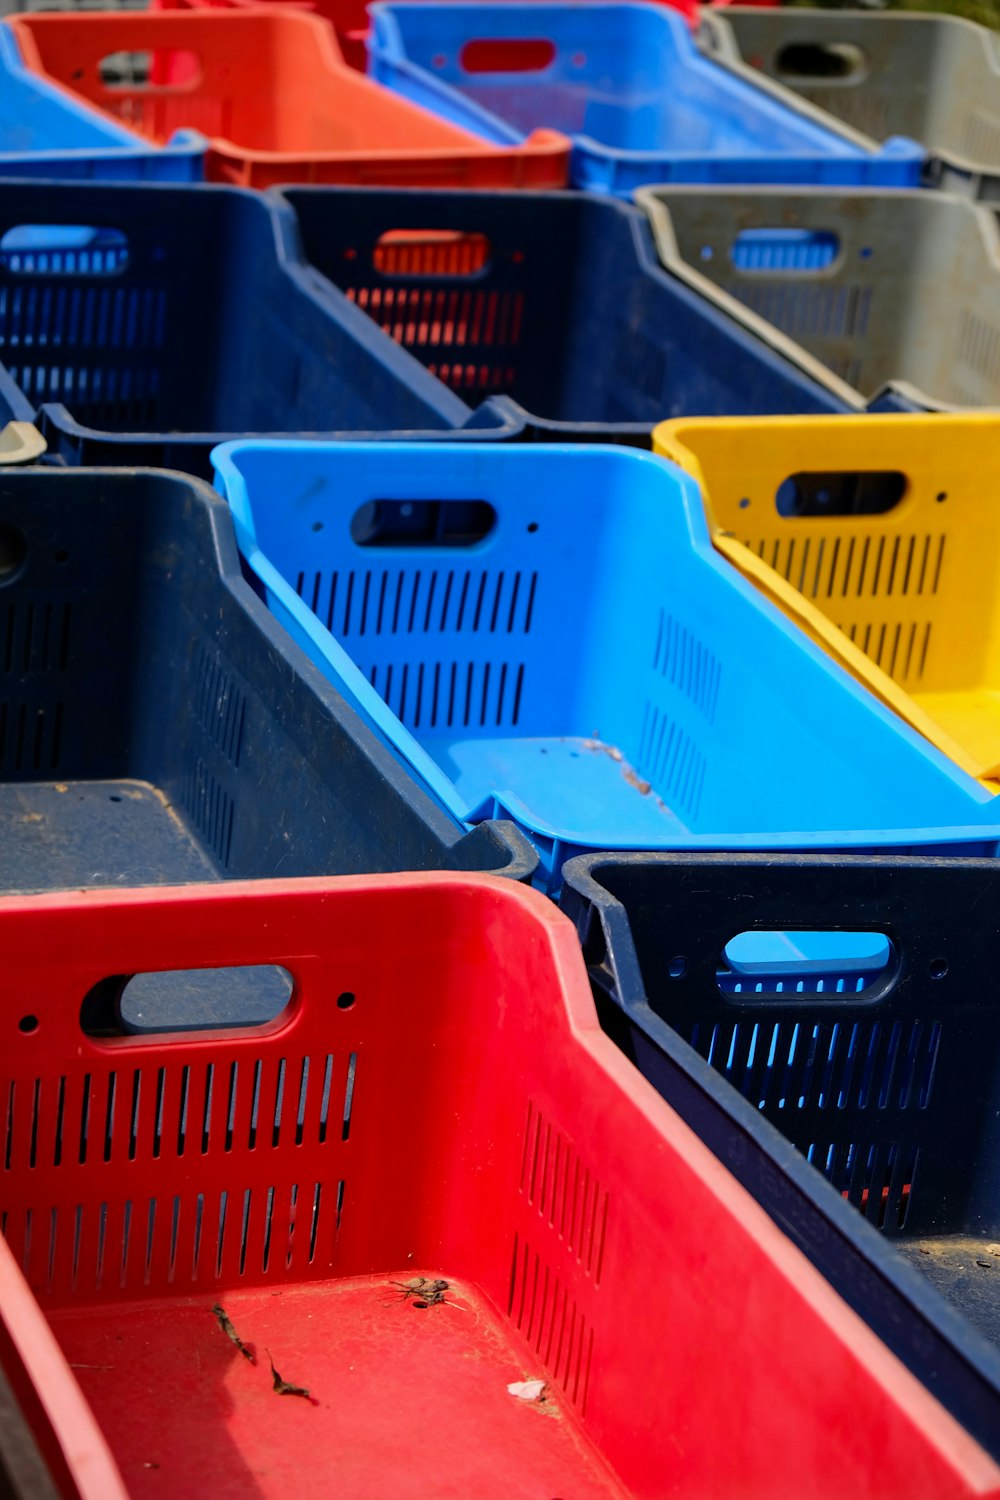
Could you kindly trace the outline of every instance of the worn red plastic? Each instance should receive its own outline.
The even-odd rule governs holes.
[[[520,146],[495,145],[382,87],[345,64],[333,29],[320,17],[289,8],[263,6],[255,9],[21,14],[10,18],[25,65],[147,139],[163,145],[179,129],[194,129],[209,139],[205,178],[261,188],[295,182],[441,187],[562,187],[567,181],[570,140],[554,131],[537,130]],[[125,81],[102,74],[101,61],[121,52],[148,56],[148,79]]]
[[[65,1493],[94,1500],[134,1497],[518,1497],[838,1497],[932,1500],[1000,1494],[1000,1471],[887,1351],[600,1031],[573,927],[537,893],[486,877],[411,875],[9,898],[0,901],[0,1208],[8,1249],[0,1245],[0,1357]],[[142,971],[279,963],[295,978],[292,998],[275,1021],[251,1031],[125,1035],[113,1021],[123,978]],[[510,1383],[544,1380],[543,1401],[519,1400]],[[440,1296],[419,1296],[426,1283],[447,1282]]]

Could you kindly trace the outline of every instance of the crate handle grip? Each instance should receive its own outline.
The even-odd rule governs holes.
[[[729,256],[734,269],[745,274],[808,277],[827,273],[841,254],[841,240],[835,231],[809,228],[764,225],[744,229],[736,235],[730,247]],[[713,248],[706,244],[700,252],[702,261],[713,260]]]
[[[257,964],[157,971],[110,976],[94,984],[83,999],[80,1014],[81,1029],[89,1038],[104,1040],[126,1037],[160,1038],[224,1030],[273,1029],[290,1006],[295,984],[287,969],[278,965]],[[36,1016],[22,1016],[18,1028],[27,1035],[38,1027]]]
[[[725,943],[720,956],[720,972],[727,975],[727,985],[719,984],[720,993],[733,995],[733,981],[738,982],[741,1002],[764,1001],[781,993],[790,994],[809,984],[811,997],[832,1002],[865,999],[876,989],[883,990],[883,981],[895,971],[897,960],[893,944],[885,933],[866,930],[832,930],[757,929],[741,931]],[[679,978],[682,959],[678,956],[668,966],[668,978]]]
[[[785,82],[799,81],[813,83],[819,81],[828,84],[853,86],[861,82],[867,73],[867,56],[859,46],[850,43],[797,41],[788,43],[779,50],[774,64],[778,75]]]
[[[830,470],[826,471],[801,471],[788,475],[775,491],[775,508],[783,519],[829,519],[884,515],[896,509],[906,495],[908,484],[905,474],[897,470]],[[746,500],[740,502],[740,508],[748,512],[753,502]]]
[[[498,38],[474,38],[464,43],[459,56],[459,67],[468,74],[494,74],[507,73],[522,74],[542,72],[553,63],[557,55],[556,43],[546,38]],[[431,60],[435,66],[444,67],[444,61],[436,56]]]
[[[406,548],[473,547],[484,541],[496,528],[497,516],[494,507],[486,501],[475,499],[417,499],[396,498],[368,500],[356,510],[351,521],[351,537],[356,546]],[[312,524],[313,531],[322,531],[325,522],[317,518]]]
[[[120,273],[129,265],[130,251],[129,237],[121,229],[106,226],[66,223],[21,223],[10,226],[0,237],[0,267],[13,275],[21,277],[66,275],[76,277],[83,275],[110,277]]]

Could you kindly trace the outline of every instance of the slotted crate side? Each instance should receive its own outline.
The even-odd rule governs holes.
[[[978,1434],[992,1444],[1000,1382],[994,1309],[962,1267],[996,1236],[996,1127],[989,1101],[997,1085],[997,1045],[983,982],[991,972],[990,936],[968,945],[962,915],[981,901],[995,874],[993,862],[738,856],[608,855],[573,860],[566,868],[562,906],[578,925],[605,1028],[904,1362]],[[738,932],[800,931],[813,941],[848,938],[847,927],[887,934],[891,947],[886,968],[853,995],[788,974],[783,985],[733,988],[723,951]]]
[[[839,182],[903,187],[919,185],[924,152],[915,142],[894,139],[882,148],[730,58],[707,56],[696,44],[683,17],[665,8],[640,5],[608,6],[508,5],[491,8],[453,4],[415,10],[380,4],[373,8],[368,48],[371,75],[411,100],[496,142],[514,143],[539,126],[562,131],[572,137],[571,184],[628,197],[635,188],[651,181],[724,182]]]
[[[898,133],[920,140],[935,157],[942,157],[943,177],[949,188],[994,199],[1000,189],[1000,114],[995,103],[1000,65],[995,38],[990,29],[958,16],[917,14],[905,15],[825,12],[803,16],[791,11],[767,13],[748,7],[733,7],[706,17],[706,31],[721,54],[737,58],[839,119],[879,141]]]
[[[679,189],[644,189],[640,200],[651,216],[662,261],[856,408],[888,382],[905,382],[926,407],[995,405],[1000,391],[1000,238],[992,215],[966,200],[944,194],[838,194],[817,190],[695,194]],[[943,299],[949,315],[945,320],[932,320],[927,309]],[[939,284],[942,264],[951,267],[945,286]]]
[[[590,195],[420,195],[304,189],[282,194],[296,213],[306,259],[443,382],[470,404],[488,395],[504,395],[516,402],[535,431],[551,437],[641,438],[665,413],[840,410],[842,403],[700,297],[661,271],[644,217],[631,207]]]
[[[1000,743],[991,685],[999,666],[995,641],[997,539],[991,510],[982,493],[982,455],[995,433],[996,419],[985,413],[924,418],[868,416],[834,424],[775,419],[750,424],[664,424],[653,437],[658,452],[681,463],[700,482],[719,549],[854,675],[974,776],[996,777]]]
[[[14,551],[18,568],[0,600],[0,772],[6,785],[50,784],[51,804],[7,798],[7,806],[22,814],[10,831],[3,871],[8,886],[63,884],[64,865],[45,841],[69,840],[70,814],[90,785],[96,810],[79,847],[65,850],[66,870],[76,858],[94,883],[126,877],[136,861],[150,883],[191,878],[172,845],[132,850],[119,830],[132,794],[149,785],[161,821],[200,851],[200,878],[258,878],[282,869],[292,874],[444,865],[493,869],[526,879],[534,865],[528,846],[510,829],[470,835],[424,795],[399,764],[364,731],[339,697],[295,650],[281,645],[269,616],[242,580],[227,511],[206,489],[151,476],[38,471],[6,475],[0,483],[0,534]],[[274,765],[281,765],[280,794],[274,783]]]
[[[635,1495],[658,1495],[666,1472],[692,1494],[726,1489],[749,1474],[766,1490],[787,1480],[823,1492],[822,1470],[835,1443],[838,1477],[886,1497],[914,1465],[917,1496],[980,1493],[994,1466],[884,1356],[877,1341],[853,1317],[832,1317],[828,1290],[686,1129],[654,1100],[596,1027],[571,929],[540,901],[509,900],[491,884],[407,878],[372,889],[353,883],[210,892],[66,899],[55,911],[14,902],[0,911],[18,925],[6,983],[36,997],[36,1028],[18,1026],[24,1003],[9,1008],[11,1044],[0,1096],[13,1100],[0,1124],[8,1242],[58,1329],[74,1309],[88,1309],[94,1326],[193,1295],[209,1300],[242,1288],[291,1286],[289,1256],[303,1293],[331,1273],[393,1272],[405,1257],[475,1280],[510,1324],[512,1355],[547,1374],[561,1407]],[[127,974],[159,964],[201,967],[238,961],[283,964],[300,979],[290,1010],[272,1032],[145,1039],[81,1035],[80,998],[108,973]],[[718,1374],[747,1360],[758,1376],[746,1382],[747,1419],[725,1446],[712,1443],[727,1385]],[[330,1081],[326,1140],[320,1150],[326,1059],[356,1064],[349,1111]],[[305,1199],[321,1184],[312,1258],[301,1205],[287,1213],[289,1179]],[[650,1308],[650,1285],[670,1289],[674,1340],[666,1358],[660,1320]],[[724,1266],[741,1263],[760,1291],[750,1307]],[[511,978],[532,1004],[499,1005],[500,972],[509,999]],[[808,1441],[779,1442],[790,1408]],[[219,1264],[216,1194],[227,1201]],[[401,946],[370,941],[389,922]],[[258,1136],[252,1147],[254,1078],[259,1078]],[[669,1429],[658,1419],[667,1400],[679,1418]],[[283,1058],[286,1081],[280,1109],[273,1108]],[[846,1392],[853,1419],[836,1435]],[[301,1057],[311,1059],[303,1092]]]

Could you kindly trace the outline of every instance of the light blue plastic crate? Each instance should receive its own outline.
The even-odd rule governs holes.
[[[23,66],[13,33],[5,23],[0,23],[0,178],[18,177],[96,180],[110,182],[141,180],[157,182],[195,182],[203,180],[206,140],[195,131],[177,131],[168,146],[154,147],[101,112],[94,111]]]
[[[382,84],[492,141],[518,144],[536,126],[555,128],[572,137],[571,185],[629,196],[636,187],[649,183],[842,184],[891,187],[919,186],[926,154],[922,146],[898,136],[877,144],[742,65],[710,59],[699,51],[683,16],[667,8],[642,4],[461,4],[375,4],[370,8],[369,73]]]
[[[452,813],[469,824],[493,816],[511,816],[537,844],[553,885],[566,856],[587,849],[931,849],[993,855],[1000,837],[1000,803],[876,701],[770,605],[712,548],[697,485],[668,462],[638,451],[607,447],[285,443],[227,442],[213,451],[217,486],[230,499],[242,551],[274,614]]]

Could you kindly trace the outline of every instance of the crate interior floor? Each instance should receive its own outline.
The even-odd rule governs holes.
[[[159,790],[142,781],[126,779],[105,781],[0,783],[0,891],[36,891],[63,888],[182,883],[218,879],[217,869]]]
[[[276,1289],[268,1286],[196,1297],[49,1311],[52,1326],[117,1460],[127,1487],[134,1497],[173,1495],[239,1500],[247,1496],[317,1497],[354,1496],[449,1500],[588,1500],[625,1494],[557,1401],[529,1403],[508,1394],[508,1383],[542,1376],[494,1306],[467,1284],[451,1282],[445,1302],[420,1309],[392,1284],[414,1276],[413,1268],[383,1275]],[[254,1348],[257,1362],[252,1366],[225,1334],[211,1309],[221,1304],[239,1338]],[[310,1399],[275,1392],[267,1350],[283,1380],[310,1390]]]
[[[1000,1236],[989,1239],[950,1235],[936,1238],[898,1239],[893,1241],[893,1247],[930,1281],[937,1291],[982,1335],[1000,1349]]]

